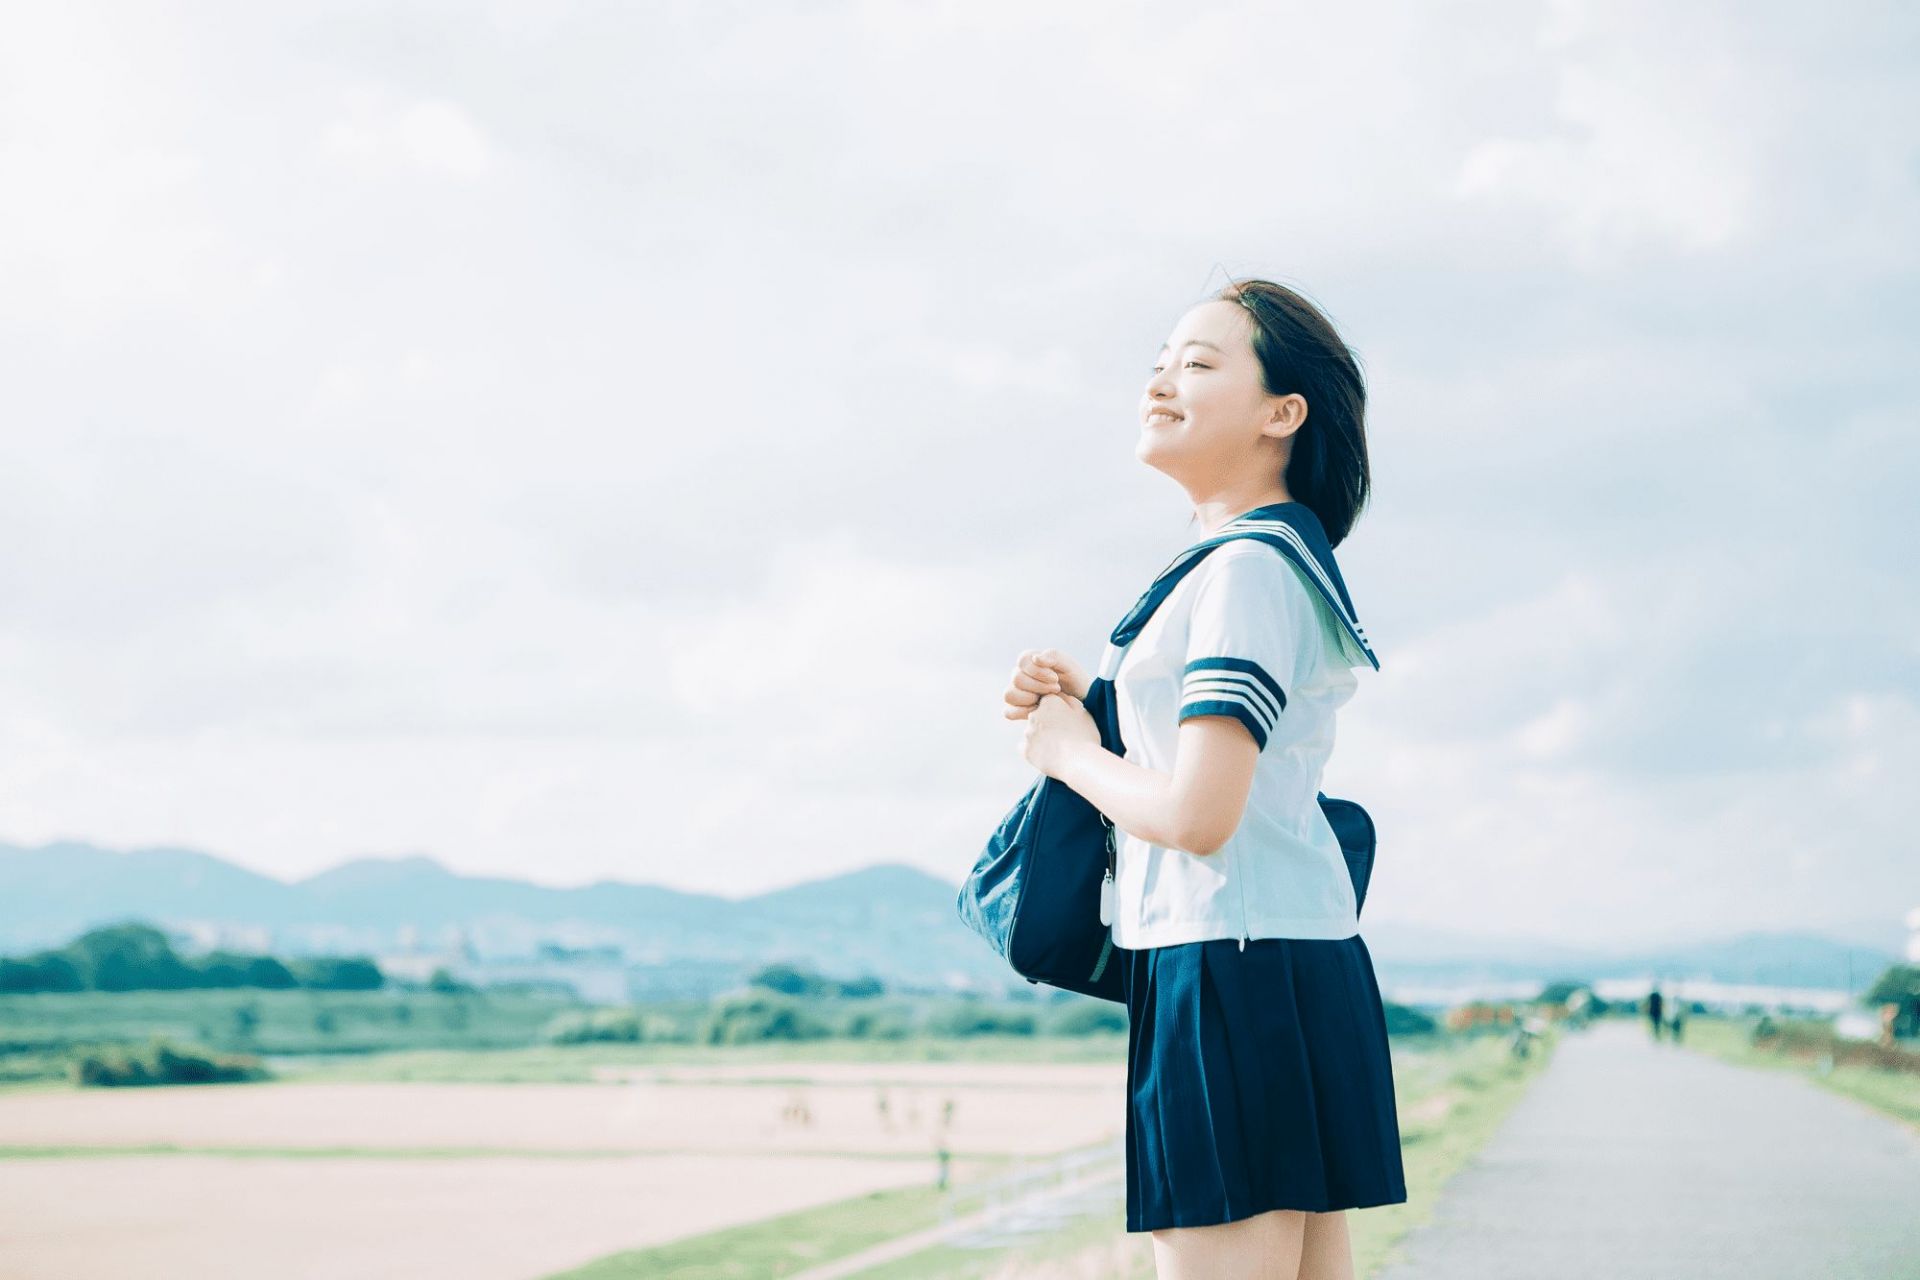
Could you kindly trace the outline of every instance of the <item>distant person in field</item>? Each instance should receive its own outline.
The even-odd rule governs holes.
[[[1663,998],[1657,985],[1652,988],[1647,999],[1647,1013],[1653,1038],[1657,1041],[1661,1039],[1661,1033],[1663,1022]]]
[[[1672,1002],[1672,1010],[1670,1022],[1670,1027],[1673,1041],[1677,1043],[1681,1041],[1684,1028],[1684,1022],[1686,1015],[1686,1001],[1676,992]]]

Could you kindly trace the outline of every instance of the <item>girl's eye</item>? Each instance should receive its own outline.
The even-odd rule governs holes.
[[[1186,364],[1202,368],[1210,367],[1195,361],[1187,361]],[[1162,371],[1162,366],[1156,365],[1150,369],[1150,373],[1156,374]]]

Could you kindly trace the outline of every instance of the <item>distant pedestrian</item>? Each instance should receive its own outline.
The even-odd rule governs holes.
[[[1651,990],[1647,999],[1647,1013],[1653,1037],[1656,1041],[1660,1039],[1663,1023],[1663,999],[1657,984]]]

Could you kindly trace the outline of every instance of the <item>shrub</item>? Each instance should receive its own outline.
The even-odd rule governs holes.
[[[904,1014],[862,1009],[848,1016],[841,1033],[849,1038],[884,1040],[901,1040],[912,1036],[912,1026]]]
[[[1389,1036],[1399,1036],[1432,1034],[1439,1029],[1439,1024],[1433,1017],[1415,1008],[1383,1000],[1386,1028]]]
[[[629,1009],[598,1009],[587,1011],[572,1011],[556,1015],[542,1031],[541,1038],[549,1044],[573,1044],[595,1042],[639,1042],[648,1039],[646,1023],[638,1011]]]
[[[934,1036],[961,1037],[995,1034],[1032,1035],[1035,1029],[1035,1017],[1030,1011],[998,1010],[975,1001],[963,1001],[935,1011],[928,1019],[928,1032]]]
[[[1050,1018],[1049,1029],[1053,1034],[1068,1036],[1081,1036],[1114,1032],[1125,1032],[1129,1027],[1127,1009],[1115,1003],[1101,1000],[1087,999],[1062,1007]]]
[[[80,1087],[194,1084],[262,1080],[272,1076],[256,1056],[217,1054],[197,1046],[177,1046],[158,1038],[141,1047],[111,1046],[75,1050],[68,1063],[68,1078]]]
[[[1837,1036],[1830,1025],[1790,1020],[1784,1022],[1764,1017],[1750,1032],[1750,1043],[1756,1048],[1808,1060],[1828,1059],[1835,1065],[1856,1065],[1877,1067],[1887,1071],[1920,1074],[1920,1054],[1896,1045],[1890,1046],[1870,1041],[1853,1040]]]
[[[709,1012],[702,1039],[709,1044],[732,1044],[771,1040],[803,1040],[829,1037],[832,1033],[831,1027],[807,1012],[794,1001],[764,992],[722,999]]]

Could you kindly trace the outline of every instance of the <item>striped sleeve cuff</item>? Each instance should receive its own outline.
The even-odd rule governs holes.
[[[1286,702],[1281,686],[1255,661],[1231,657],[1207,657],[1185,663],[1179,720],[1208,715],[1226,715],[1236,717],[1246,726],[1262,750]]]

